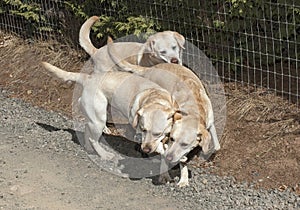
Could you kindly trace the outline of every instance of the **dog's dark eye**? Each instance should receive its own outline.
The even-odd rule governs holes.
[[[161,54],[166,54],[166,53],[165,49],[164,51],[160,51]]]
[[[146,128],[145,128],[142,126],[140,126],[140,130],[143,132],[146,132]]]
[[[161,135],[161,133],[152,133],[152,135],[157,137]]]
[[[176,48],[176,46],[173,46],[172,49],[175,50]]]
[[[189,146],[188,145],[187,143],[181,143],[180,146],[185,147]]]

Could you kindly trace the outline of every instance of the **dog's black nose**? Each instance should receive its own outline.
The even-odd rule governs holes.
[[[178,64],[179,62],[180,61],[176,58],[172,58],[171,61],[171,63]]]
[[[149,153],[151,152],[151,148],[147,147],[144,147],[142,150],[144,151],[142,152]]]

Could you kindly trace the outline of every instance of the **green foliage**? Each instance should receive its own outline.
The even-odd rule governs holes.
[[[40,15],[40,8],[38,4],[34,3],[29,4],[25,3],[21,3],[23,2],[19,0],[4,0],[5,3],[10,4],[15,7],[15,9],[11,9],[10,12],[12,14],[18,16],[23,17],[27,20],[39,23],[40,21],[44,21],[45,20],[44,16]]]
[[[296,52],[296,44],[289,44],[289,40],[300,42],[300,36],[296,35],[299,33],[300,15],[294,7],[292,1],[277,1],[277,3],[267,2],[263,0],[227,0],[228,3],[224,9],[229,15],[224,22],[224,26],[223,39],[231,40],[239,48],[248,50],[248,57],[254,58],[254,59],[247,60],[247,56],[243,59],[253,66],[258,59],[264,65],[269,65],[278,59],[282,59],[282,57],[291,57],[290,52]],[[226,32],[228,31],[232,31],[233,35],[231,39]],[[270,55],[269,57],[265,56],[267,59],[262,58],[261,55]],[[240,57],[245,56],[238,53]],[[243,34],[245,33],[249,34],[246,36]],[[270,58],[272,54],[274,58]]]
[[[42,23],[46,23],[46,19],[44,15],[42,14],[41,9],[41,5],[40,5],[34,1],[8,0],[3,0],[3,2],[0,6],[0,14],[8,13],[9,14],[13,15],[17,21],[23,22],[25,31],[22,33],[28,33],[26,34],[30,36],[36,31],[50,31],[53,30],[49,27],[42,26],[44,27],[42,27],[38,24]]]
[[[88,17],[88,15],[84,12],[83,8],[84,10],[84,6],[80,5],[77,5],[67,1],[64,1],[64,2],[70,9],[74,14],[77,17],[79,17],[83,19],[87,19]]]
[[[154,21],[152,20],[147,19],[141,16],[137,16],[139,17],[128,17],[126,22],[121,22],[119,21],[115,22],[115,26],[118,31],[125,34],[133,34],[137,36],[138,36],[141,34],[145,34],[146,36],[155,32],[156,31],[152,29],[155,27]]]
[[[147,34],[146,35],[154,33],[159,27],[153,20],[144,17],[140,15],[135,14],[128,10],[128,6],[129,2],[124,0],[115,1],[105,0],[89,0],[83,2],[77,3],[77,1],[65,1],[65,3],[75,16],[83,21],[89,17],[93,15],[99,16],[100,20],[94,25],[93,30],[98,38],[102,38],[108,35],[112,36],[116,38],[121,37],[127,35],[133,34],[138,36],[142,34]],[[100,10],[99,8],[106,8],[109,7],[113,9],[113,14],[109,13],[104,9]],[[98,12],[101,11],[101,14]]]
[[[56,6],[65,14],[71,15],[71,17],[67,17],[68,20],[77,20],[66,22],[68,21],[59,16],[59,11],[53,12],[53,4],[51,7],[51,2],[44,3],[36,0],[28,0],[24,1],[18,0],[3,0],[3,3],[0,3],[0,15],[5,13],[13,15],[16,21],[22,22],[25,27],[25,31],[22,32],[28,36],[32,36],[41,32],[50,32],[61,33],[62,31],[69,32],[65,27],[76,27],[78,32],[80,25],[73,26],[74,22],[82,23],[92,15],[97,15],[101,18],[93,28],[96,37],[101,38],[110,35],[116,38],[127,35],[132,34],[138,35],[143,34],[151,34],[160,27],[150,19],[136,14],[132,14],[128,9],[128,1],[122,0],[88,0],[84,1],[78,0],[74,0],[58,1]],[[113,13],[100,8],[108,8],[108,7],[113,9]]]

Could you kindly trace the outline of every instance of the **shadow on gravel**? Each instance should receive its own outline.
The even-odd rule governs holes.
[[[103,134],[105,140],[105,144],[122,156],[122,159],[118,161],[118,165],[117,167],[121,169],[122,174],[127,174],[129,178],[134,181],[140,180],[144,178],[149,179],[155,185],[159,185],[161,184],[158,180],[160,172],[161,160],[161,156],[157,154],[147,154],[142,151],[139,143],[133,141],[122,136],[111,135]],[[169,171],[171,179],[173,179],[180,174],[179,167],[173,166]],[[103,166],[103,163],[97,161],[95,164]]]
[[[80,133],[80,132],[77,132],[72,129],[63,129],[52,126],[47,124],[36,122],[36,124],[49,132],[60,131],[65,131],[71,134],[72,135],[72,139],[71,140],[75,143],[80,145],[80,144],[79,138],[80,138],[82,137],[80,136],[78,139],[78,135],[80,135],[82,135],[83,138],[83,133],[81,132],[81,134]]]
[[[122,166],[121,173],[123,174],[127,174],[130,179],[134,181],[143,179],[144,178],[150,179],[154,185],[158,185],[162,184],[158,181],[160,172],[160,165],[161,159],[160,155],[154,154],[144,154],[140,148],[140,144],[137,143],[121,136],[104,134],[100,137],[105,139],[105,141],[99,141],[106,146],[108,150],[121,155],[123,157],[118,162],[116,167]],[[60,128],[50,125],[38,122],[36,122],[37,125],[49,132],[62,131],[69,132],[72,136],[72,141],[77,144],[81,146],[80,139],[83,139],[84,133],[70,129],[64,129]],[[170,167],[169,173],[172,180],[181,173],[180,172],[178,165],[177,165]],[[107,167],[100,157],[96,157],[96,152],[91,160],[100,167],[105,169]]]

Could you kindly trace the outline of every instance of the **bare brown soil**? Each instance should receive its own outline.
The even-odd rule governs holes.
[[[225,88],[227,99],[227,123],[221,140],[221,149],[210,162],[197,166],[200,167],[213,166],[212,172],[224,176],[234,176],[237,180],[250,182],[258,187],[284,190],[288,188],[300,195],[300,113],[298,108],[277,96],[269,90],[248,86],[244,87],[238,84],[226,83]],[[40,61],[47,61],[64,69],[70,71],[78,72],[87,58],[86,54],[54,42],[29,43],[11,36],[1,34],[0,39],[0,64],[1,68],[0,75],[0,87],[9,91],[11,97],[16,97],[46,109],[60,112],[71,117],[71,104],[74,85],[66,84],[48,76],[40,65]]]

